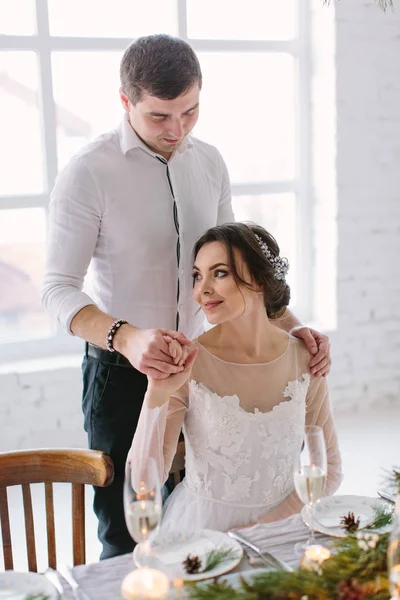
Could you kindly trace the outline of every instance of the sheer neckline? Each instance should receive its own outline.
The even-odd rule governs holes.
[[[203,391],[213,397],[217,398],[224,403],[232,406],[240,412],[252,417],[264,418],[288,409],[286,408],[300,399],[297,398],[297,391],[305,385],[307,391],[310,381],[310,377],[308,373],[304,373],[295,379],[288,382],[282,394],[282,399],[269,410],[263,411],[257,407],[254,407],[250,410],[245,409],[241,404],[240,397],[236,394],[222,396],[208,388],[203,382],[199,382],[194,379],[189,379],[189,388],[193,386],[199,391]]]
[[[265,366],[273,364],[280,360],[286,356],[295,338],[289,334],[285,332],[288,338],[288,342],[284,352],[274,359],[266,362],[258,363],[239,363],[225,360],[220,358],[213,353],[200,343],[197,338],[194,342],[206,353],[218,361],[225,364],[243,367]]]

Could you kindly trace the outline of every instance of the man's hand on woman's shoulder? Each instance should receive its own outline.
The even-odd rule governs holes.
[[[310,372],[317,377],[328,375],[331,365],[330,344],[328,336],[308,327],[302,326],[296,326],[288,333],[302,340],[306,345],[308,350],[312,356],[309,364]]]

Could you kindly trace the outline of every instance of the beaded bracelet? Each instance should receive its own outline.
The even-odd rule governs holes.
[[[108,332],[106,340],[106,347],[109,352],[115,352],[115,349],[113,347],[113,341],[116,333],[121,326],[128,323],[127,321],[122,319],[118,319],[112,323],[108,331]]]

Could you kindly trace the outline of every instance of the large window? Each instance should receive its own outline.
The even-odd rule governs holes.
[[[309,277],[311,261],[309,189],[309,160],[307,26],[307,2],[303,0],[80,0],[0,0],[0,358],[9,360],[73,351],[79,348],[77,341],[57,331],[40,306],[40,286],[43,273],[47,206],[56,174],[82,145],[118,123],[122,115],[119,99],[119,63],[122,52],[134,37],[160,32],[177,35],[189,41],[198,54],[204,75],[200,119],[194,135],[217,146],[226,160],[232,181],[233,203],[237,220],[255,220],[274,233],[291,264],[290,277],[294,309],[301,318],[310,318],[312,292]]]

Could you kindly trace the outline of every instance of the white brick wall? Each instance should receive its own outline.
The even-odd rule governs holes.
[[[337,289],[338,329],[332,336],[334,355],[334,364],[331,382],[334,404],[339,407],[355,406],[361,410],[367,405],[379,406],[397,403],[400,422],[400,260],[400,74],[400,11],[382,13],[373,0],[343,0],[336,3],[337,125],[337,140],[338,250],[337,263],[338,285]]]
[[[81,387],[81,379],[79,367],[75,366],[29,372],[13,373],[0,375],[0,421],[1,425],[0,444],[0,451],[38,447],[87,447],[86,436],[83,430],[80,405]]]
[[[340,409],[363,409],[366,405],[377,406],[396,404],[400,408],[400,120],[400,10],[383,14],[373,0],[342,0],[335,4],[337,77],[336,81],[337,141],[336,171],[337,201],[337,330],[331,333],[333,352],[333,367],[330,383],[334,405]],[[83,431],[80,405],[81,385],[78,365],[30,373],[0,375],[0,450],[41,446],[86,446],[86,438]],[[325,66],[317,54],[315,64],[320,65],[321,77]],[[315,23],[326,18],[327,13],[320,13]],[[329,88],[325,86],[325,101],[329,101]],[[333,11],[333,6],[316,10]],[[317,243],[324,243],[323,233]],[[326,196],[316,200],[323,204]]]

